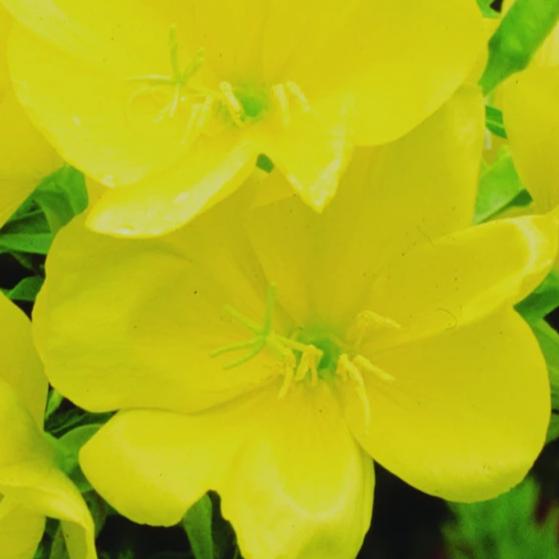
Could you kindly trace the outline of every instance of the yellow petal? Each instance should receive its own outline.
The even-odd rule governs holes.
[[[45,521],[44,517],[29,511],[22,507],[15,507],[4,515],[1,510],[5,505],[6,500],[2,500],[0,507],[0,556],[4,559],[33,559],[35,552],[43,534]]]
[[[552,216],[537,216],[495,221],[434,240],[398,257],[380,273],[377,281],[373,284],[365,307],[398,322],[402,329],[388,331],[381,339],[377,334],[371,342],[377,346],[398,344],[410,338],[424,337],[443,330],[456,328],[484,317],[504,306],[512,306],[529,294],[548,274],[556,258],[557,250],[558,225]]]
[[[110,190],[94,205],[87,222],[89,227],[96,231],[117,236],[130,237],[146,237],[162,235],[178,228],[237,189],[255,168],[257,151],[248,143],[238,143],[238,137],[223,136],[206,141],[199,142],[195,149],[177,166],[164,173],[149,177],[133,185]]]
[[[5,44],[11,22],[4,11],[0,9],[0,120],[3,132],[0,138],[0,226],[5,222],[28,196],[44,177],[56,169],[61,163],[53,150],[31,124],[15,97],[9,78],[5,50]]]
[[[235,527],[241,549],[247,557],[268,558],[321,559],[325,557],[340,559],[355,557],[370,526],[373,491],[373,475],[372,464],[349,434],[340,414],[339,408],[326,385],[316,387],[300,386],[291,391],[285,399],[275,406],[270,405],[270,413],[258,416],[263,425],[254,426],[255,438],[238,458],[234,468],[221,491],[223,513]]]
[[[176,524],[192,504],[211,488],[215,490],[231,467],[234,456],[245,440],[249,426],[257,423],[257,415],[261,410],[261,393],[257,394],[199,414],[187,415],[155,410],[134,410],[121,412],[109,421],[80,451],[80,463],[84,472],[97,491],[122,514],[138,523],[169,526]]]
[[[354,158],[343,178],[336,198],[320,217],[294,199],[285,199],[252,212],[248,224],[250,238],[270,282],[277,285],[280,298],[296,323],[302,324],[310,318],[331,324],[343,323],[355,315],[372,280],[391,258],[430,238],[435,238],[471,224],[476,193],[483,131],[482,99],[478,88],[464,88],[444,107],[413,132],[398,142],[376,150],[361,150]],[[283,179],[275,173],[270,179],[269,190]]]
[[[304,38],[295,44],[295,53],[288,50],[292,57],[292,79],[298,82],[312,99],[315,92],[343,90],[353,92],[355,99],[355,125],[358,145],[375,145],[395,140],[420,123],[447,101],[465,80],[485,47],[486,43],[482,19],[477,6],[469,0],[457,0],[442,3],[436,0],[400,3],[381,0],[363,0],[341,3],[337,1],[321,2],[318,9],[312,1],[308,11],[300,6],[293,10],[308,16],[313,8],[320,12],[325,11],[333,22],[323,30],[321,48],[315,48],[315,41]],[[300,45],[310,43],[310,53],[305,57]],[[320,15],[322,26],[326,16]],[[302,26],[301,34],[308,31]]]
[[[185,29],[184,36],[193,45],[204,48],[208,63],[220,79],[232,81],[240,80],[251,81],[259,81],[263,78],[257,74],[266,55],[263,56],[262,41],[270,23],[274,25],[270,11],[274,0],[173,0],[168,3],[173,5],[169,9]]]
[[[377,461],[404,480],[422,491],[454,501],[472,501],[492,498],[516,484],[525,476],[543,446],[549,419],[550,401],[546,367],[537,344],[528,326],[512,311],[505,311],[470,326],[448,331],[437,337],[405,347],[370,355],[375,364],[394,375],[395,381],[389,384],[370,378],[365,378],[372,412],[372,419],[367,430],[363,424],[360,407],[348,392],[346,404],[349,419],[360,442]]]
[[[116,4],[106,0],[100,0],[94,5],[74,2],[70,0],[2,0],[1,4],[22,24],[43,40],[43,44],[57,47],[58,56],[69,55],[87,63],[115,72],[128,68],[145,69],[154,64],[160,65],[168,61],[168,45],[161,37],[166,38],[171,25],[175,23],[172,12],[165,18],[166,9],[161,6],[173,4],[175,0],[162,0],[156,4],[145,2],[122,2]]]
[[[84,501],[75,487],[55,465],[53,454],[42,433],[13,390],[8,384],[0,380],[0,425],[9,425],[9,429],[4,430],[0,439],[0,493],[11,502],[19,504],[35,514],[47,516],[63,520],[64,532],[68,532],[68,542],[72,559],[96,559],[93,522]]]
[[[371,461],[365,457],[348,433],[329,389],[324,387],[295,389],[285,400],[277,400],[277,388],[202,414],[191,416],[145,411],[133,411],[122,413],[108,423],[81,451],[81,464],[86,474],[103,496],[120,511],[136,521],[167,525],[176,523],[190,505],[208,489],[217,490],[221,495],[223,512],[235,528],[243,555],[257,559],[271,559],[283,557],[311,559],[329,558],[342,559],[355,556],[370,525],[373,483]]]
[[[42,426],[47,394],[47,382],[42,370],[42,366],[34,347],[31,335],[31,324],[25,315],[12,303],[4,296],[0,294],[0,355],[2,355],[2,366],[0,370],[0,379],[10,385],[16,392],[28,411],[32,414],[38,426]]]
[[[58,235],[47,261],[47,281],[38,299],[34,314],[35,337],[49,379],[61,392],[88,409],[99,411],[120,408],[150,407],[191,411],[204,408],[253,389],[280,372],[274,357],[263,353],[244,365],[230,370],[225,368],[250,350],[211,357],[222,346],[251,339],[255,335],[225,310],[229,304],[261,325],[264,315],[266,284],[239,222],[239,207],[234,203],[217,207],[177,233],[158,240],[141,242],[108,238],[88,231],[81,220],[76,221]],[[281,322],[281,317],[276,313],[275,320]]]
[[[283,174],[304,202],[317,211],[322,211],[334,196],[351,151],[347,112],[343,106],[337,108],[340,114],[332,115],[329,121],[314,112],[301,112],[292,118],[289,123],[280,124],[276,123],[261,128],[257,136],[263,152],[271,158],[274,164]]]
[[[546,67],[559,65],[559,25],[556,25],[555,29],[551,32],[533,58],[531,64],[533,66]]]
[[[92,8],[63,0],[57,2],[18,0],[12,3],[4,1],[21,23],[13,44],[11,59],[19,98],[66,160],[109,187],[131,184],[149,178],[139,189],[151,191],[154,177],[179,162],[185,155],[193,95],[181,97],[184,88],[142,86],[134,76],[169,76],[169,30],[177,28],[177,53],[185,56],[203,48],[205,59],[201,84],[215,92],[218,82],[259,88],[271,98],[274,87],[294,87],[285,103],[314,111],[321,122],[305,114],[284,133],[266,133],[261,143],[305,201],[320,211],[334,195],[348,153],[355,123],[359,143],[374,144],[396,139],[436,111],[453,93],[464,80],[482,45],[481,16],[470,0],[455,0],[450,7],[433,0],[418,6],[391,6],[383,0],[342,2],[335,0],[305,3],[245,0],[237,1],[180,2],[167,0],[155,6],[145,2],[137,6],[126,2],[115,7],[104,1]],[[346,110],[347,100],[353,110],[351,117]],[[127,195],[120,192],[117,206]]]
[[[559,138],[557,132],[559,125],[559,113],[556,102],[559,95],[559,67],[551,68],[535,68],[509,79],[503,87],[503,108],[505,121],[514,161],[524,184],[534,199],[537,211],[548,211],[559,205],[559,162],[557,155],[559,148]]]
[[[8,91],[3,94],[0,90],[0,120],[2,124],[3,132],[0,139],[0,225],[4,224],[7,220],[39,184],[41,180],[61,165],[61,161],[46,141],[31,124],[13,95],[13,91]]]
[[[20,26],[16,26],[10,45],[10,60],[15,89],[21,102],[25,106],[38,128],[46,133],[49,139],[66,161],[85,171],[92,177],[109,187],[137,182],[155,169],[159,170],[174,162],[184,148],[183,141],[186,124],[182,118],[156,118],[169,99],[153,99],[148,95],[141,95],[142,85],[129,80],[138,74],[139,70],[133,67],[117,75],[102,67],[97,67],[59,52],[56,48],[42,41]],[[161,42],[168,49],[166,39]]]

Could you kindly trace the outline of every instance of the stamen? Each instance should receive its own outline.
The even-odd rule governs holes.
[[[174,77],[167,76],[160,74],[148,74],[144,75],[127,78],[127,81],[134,82],[140,82],[145,83],[151,85],[175,85],[176,81]]]
[[[370,425],[371,419],[371,407],[362,373],[358,366],[353,362],[350,359],[347,354],[342,354],[338,361],[338,367],[337,374],[344,380],[348,380],[353,382],[355,391],[361,404],[364,418],[364,422],[367,430]]]
[[[296,361],[295,357],[291,351],[286,356],[284,367],[284,380],[278,396],[279,400],[285,398],[291,387],[295,379],[295,375]]]
[[[190,109],[189,116],[183,137],[183,143],[187,143],[194,142],[202,132],[207,125],[210,117],[214,101],[211,97],[206,97],[202,103],[194,103]]]
[[[313,385],[316,385],[318,381],[318,366],[322,358],[323,352],[314,346],[310,345],[304,347],[295,376],[295,381],[302,381],[310,370],[311,374],[311,381]]]
[[[354,359],[354,363],[360,368],[378,377],[381,381],[391,383],[395,382],[395,377],[381,368],[375,365],[368,359],[361,355],[357,355]]]
[[[347,337],[356,347],[360,347],[366,335],[371,331],[377,331],[387,329],[400,329],[401,325],[395,321],[389,318],[369,310],[365,310],[358,314],[349,330]]]
[[[280,113],[282,121],[282,125],[285,127],[289,127],[291,120],[290,105],[286,86],[283,84],[278,84],[272,87],[272,92],[273,96],[277,103]]]
[[[223,102],[235,124],[241,128],[244,124],[243,119],[244,113],[242,105],[235,94],[232,85],[228,82],[220,82],[219,87]]]
[[[285,84],[288,91],[295,99],[298,103],[303,112],[310,112],[311,108],[310,102],[304,93],[301,87],[296,83],[292,81],[289,81]]]

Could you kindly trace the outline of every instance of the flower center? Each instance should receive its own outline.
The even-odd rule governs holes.
[[[330,334],[326,329],[316,328],[308,328],[297,331],[292,338],[306,346],[311,346],[317,349],[321,355],[320,359],[317,364],[317,372],[319,379],[328,380],[332,378],[336,373],[338,365],[338,361],[342,353],[343,342]]]
[[[331,329],[313,326],[298,329],[289,337],[281,336],[273,330],[273,319],[276,297],[274,287],[269,287],[263,321],[260,325],[231,306],[227,306],[226,310],[232,318],[252,332],[252,337],[247,340],[230,344],[216,349],[210,355],[215,358],[232,353],[242,352],[241,357],[224,365],[224,369],[231,369],[241,366],[254,358],[264,350],[269,350],[278,357],[284,379],[279,393],[279,398],[285,398],[294,383],[306,381],[315,386],[320,381],[341,381],[351,383],[361,404],[366,422],[370,421],[370,407],[365,380],[365,376],[370,376],[381,382],[394,382],[394,377],[373,363],[358,351],[367,330],[382,327],[398,328],[397,324],[388,319],[369,311],[365,311],[357,316],[348,333],[349,344],[333,334]]]
[[[176,27],[172,26],[169,33],[170,74],[149,74],[133,77],[128,80],[142,85],[128,99],[128,106],[143,96],[153,95],[154,91],[165,89],[171,89],[170,98],[152,120],[157,123],[177,117],[181,112],[187,113],[185,125],[188,139],[194,140],[203,132],[212,128],[216,121],[240,128],[262,119],[268,112],[275,110],[282,126],[289,126],[294,110],[305,112],[310,111],[310,104],[303,91],[295,82],[289,81],[271,86],[252,82],[233,84],[227,81],[221,81],[217,87],[211,88],[196,86],[191,83],[205,62],[204,49],[200,48],[189,63],[183,67],[180,61]]]

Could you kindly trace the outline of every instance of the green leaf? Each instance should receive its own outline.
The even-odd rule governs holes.
[[[559,334],[544,320],[535,321],[530,323],[532,330],[538,341],[547,365],[551,391],[552,408],[559,411]]]
[[[184,529],[188,537],[195,559],[213,559],[214,555],[212,531],[212,525],[213,507],[211,499],[208,495],[204,495],[200,500],[191,507],[184,517],[182,523]]]
[[[554,411],[551,417],[550,423],[547,434],[546,439],[546,444],[548,444],[558,439],[559,439],[559,413]]]
[[[81,471],[79,464],[79,451],[83,446],[102,426],[102,424],[97,423],[78,427],[68,432],[59,439],[57,439],[48,434],[45,435],[55,450],[58,465],[74,482],[79,490],[83,493],[92,490],[91,486]]]
[[[34,204],[30,211],[29,211],[11,219],[2,229],[2,234],[11,233],[50,233],[50,228],[43,212],[39,207]]]
[[[508,137],[505,127],[504,122],[502,111],[494,107],[487,105],[486,108],[486,125],[489,130],[495,135],[504,139],[507,139]]]
[[[109,515],[109,505],[94,491],[87,491],[83,496],[94,521],[95,531],[96,536],[99,535],[103,528]]]
[[[511,75],[526,68],[534,54],[554,27],[559,17],[559,0],[516,0],[502,21],[499,27],[489,42],[489,59],[480,83],[485,93],[489,93],[500,83]]]
[[[62,530],[59,526],[56,532],[50,550],[49,559],[68,559],[69,555],[66,546]]]
[[[552,510],[543,523],[539,523],[536,516],[539,500],[539,490],[535,480],[529,479],[505,495],[493,500],[475,504],[454,504],[450,506],[455,518],[443,530],[447,544],[449,559],[515,559],[550,558],[559,557],[559,547],[556,536],[556,523],[559,516],[557,509]]]
[[[37,295],[43,285],[44,279],[40,276],[24,277],[15,287],[10,290],[6,291],[6,294],[11,300],[25,302],[31,302],[35,301]]]
[[[555,272],[551,272],[542,283],[532,293],[516,306],[516,310],[522,314],[524,318],[530,322],[541,319],[559,307],[559,275]]]
[[[494,10],[491,6],[494,0],[477,0],[478,5],[482,13],[485,17],[494,19],[499,17],[499,13]]]
[[[46,255],[50,248],[53,238],[52,233],[28,233],[17,233],[13,234],[0,234],[0,253],[5,252],[19,252],[29,254],[35,254]]]
[[[84,211],[88,204],[88,196],[83,174],[69,166],[64,166],[42,181],[32,197],[43,211],[53,233],[55,233],[75,216]]]
[[[94,424],[104,424],[113,414],[112,412],[100,413],[90,413],[68,404],[57,410],[46,418],[45,423],[45,430],[56,437],[60,437],[77,427]]]
[[[49,393],[45,414],[45,420],[48,420],[59,408],[63,402],[64,398],[59,392],[52,388]]]
[[[519,177],[515,169],[510,152],[507,147],[503,147],[495,163],[491,166],[485,168],[482,172],[479,182],[478,194],[474,219],[476,223],[481,223],[495,216],[515,202],[518,197],[524,190]]]
[[[18,264],[29,271],[33,273],[42,273],[42,265],[40,264],[38,265],[36,261],[36,256],[34,255],[18,252],[13,252],[9,254]],[[0,255],[4,252],[0,248]]]

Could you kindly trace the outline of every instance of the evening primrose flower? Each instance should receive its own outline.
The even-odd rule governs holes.
[[[514,161],[524,185],[533,197],[535,210],[544,212],[552,209],[559,205],[559,160],[557,156],[559,152],[559,112],[556,101],[559,97],[559,27],[557,27],[536,54],[529,68],[523,72],[514,75],[502,86],[500,94],[503,99],[504,118]]]
[[[7,64],[5,43],[11,23],[10,17],[0,7],[0,121],[2,125],[2,132],[0,136],[0,224],[4,223],[39,183],[41,179],[56,169],[61,164],[53,149],[48,145],[46,141],[33,126],[24,112],[16,98],[9,79]]]
[[[33,346],[29,321],[12,303],[0,294],[0,350],[2,354],[2,366],[0,373],[0,555],[3,559],[32,559],[43,533],[46,516],[61,519],[63,532],[71,559],[95,559],[92,520],[85,504],[78,491],[67,477],[57,468],[54,453],[42,431],[43,416],[47,392],[47,382]]]
[[[347,559],[355,557],[370,524],[374,479],[371,457],[420,490],[456,501],[488,499],[510,488],[526,474],[545,441],[550,404],[546,367],[532,332],[512,308],[546,276],[557,251],[557,223],[549,216],[532,216],[471,227],[483,127],[482,101],[477,89],[466,89],[406,138],[377,150],[360,152],[345,174],[338,196],[320,217],[291,194],[248,209],[252,184],[174,234],[140,243],[93,234],[80,217],[58,235],[47,263],[47,280],[34,314],[35,336],[49,377],[58,390],[91,411],[121,410],[82,448],[80,462],[87,477],[109,503],[134,522],[172,526],[210,488],[220,493],[223,513],[234,525],[243,557],[250,559]],[[266,189],[288,188],[280,174],[273,174]]]
[[[304,201],[316,210],[322,210],[334,195],[352,145],[375,145],[395,140],[425,119],[446,101],[467,76],[484,46],[481,16],[473,0],[390,2],[375,0],[329,0],[300,2],[293,0],[190,0],[178,3],[141,1],[120,5],[104,0],[92,3],[63,0],[6,0],[2,2],[21,23],[11,45],[11,68],[20,99],[66,160],[109,188],[89,216],[88,225],[98,231],[120,236],[153,236],[174,230],[236,189],[251,174],[260,153],[269,157]]]

